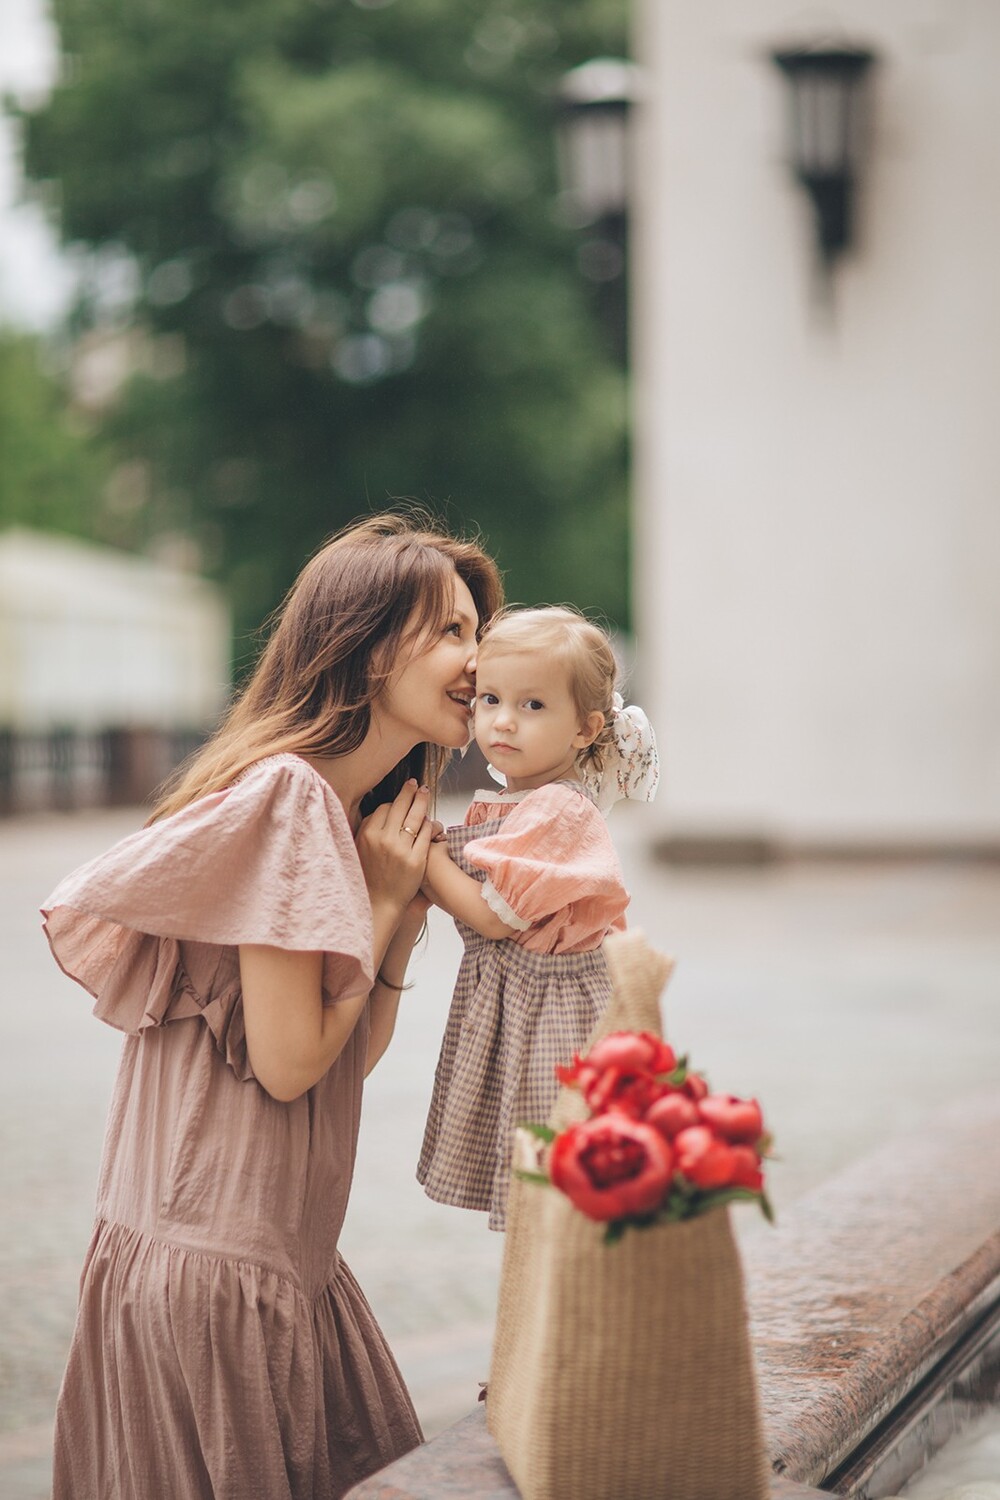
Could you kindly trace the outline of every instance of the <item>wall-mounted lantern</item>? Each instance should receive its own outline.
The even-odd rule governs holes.
[[[563,75],[556,96],[556,145],[561,189],[571,223],[588,231],[577,250],[580,273],[596,287],[610,341],[622,363],[627,363],[627,298],[628,214],[630,190],[630,113],[637,100],[639,69],[627,60],[601,57],[583,63]]]
[[[636,97],[638,68],[623,59],[597,58],[571,69],[562,77],[557,94],[557,147],[562,187],[571,200],[579,223],[586,224],[627,213],[629,193],[629,114]]]
[[[788,80],[790,91],[791,166],[796,177],[809,194],[815,211],[817,242],[822,268],[827,271],[852,242],[854,192],[865,150],[867,129],[867,81],[877,55],[868,50],[844,47],[818,46],[773,51],[771,58]]]

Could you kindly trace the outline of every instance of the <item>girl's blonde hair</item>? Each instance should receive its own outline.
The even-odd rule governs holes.
[[[604,751],[613,741],[613,700],[618,674],[618,665],[607,632],[570,606],[544,606],[535,608],[511,609],[500,613],[483,633],[479,650],[480,662],[488,650],[504,649],[542,653],[565,666],[571,694],[582,720],[596,711],[603,715],[604,724],[594,742],[578,753],[578,763],[591,763],[597,772],[604,770]]]
[[[213,735],[167,785],[149,821],[165,817],[200,797],[227,787],[241,772],[260,759],[282,751],[333,757],[357,749],[368,732],[372,706],[387,681],[404,640],[445,618],[452,607],[452,583],[455,573],[469,586],[480,621],[486,623],[502,604],[502,586],[497,566],[476,543],[451,536],[427,514],[385,513],[350,525],[327,542],[301,572],[275,618],[274,627],[251,678]],[[409,775],[433,788],[450,756],[438,747],[420,744],[362,801],[363,814],[393,798]]]

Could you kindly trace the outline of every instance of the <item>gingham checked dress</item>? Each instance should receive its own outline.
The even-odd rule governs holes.
[[[623,928],[629,898],[616,852],[591,795],[581,783],[564,781],[526,792],[477,791],[463,825],[447,829],[450,855],[465,872],[482,882],[485,901],[517,935],[492,941],[458,920],[465,947],[438,1064],[417,1176],[432,1199],[457,1206],[488,1211],[490,1228],[504,1229],[512,1132],[521,1120],[545,1121],[557,1094],[556,1063],[569,1063],[610,999],[610,982],[601,944],[609,931]]]

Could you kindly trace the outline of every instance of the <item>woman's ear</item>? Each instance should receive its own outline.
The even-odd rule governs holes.
[[[593,744],[603,728],[605,720],[602,712],[595,710],[586,716],[581,725],[580,731],[572,742],[575,748],[583,749]]]

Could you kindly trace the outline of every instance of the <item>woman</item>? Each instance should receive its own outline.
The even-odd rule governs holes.
[[[127,1033],[107,1130],[94,1234],[83,1273],[78,1319],[57,1412],[53,1500],[252,1500],[328,1500],[417,1444],[421,1434],[401,1377],[367,1304],[336,1249],[352,1173],[363,1079],[390,1041],[407,963],[426,911],[420,887],[435,826],[427,813],[442,754],[468,742],[478,628],[500,606],[499,574],[480,549],[395,515],[359,522],[329,543],[302,572],[244,694],[144,828],[61,883],[43,910],[58,963],[97,998],[96,1015]]]

